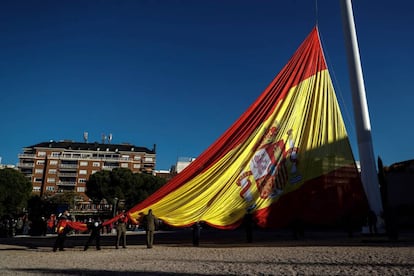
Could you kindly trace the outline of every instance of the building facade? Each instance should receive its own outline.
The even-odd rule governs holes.
[[[177,161],[176,165],[174,169],[175,173],[179,173],[183,170],[197,158],[189,157],[179,157]]]
[[[88,204],[89,200],[86,195],[86,183],[90,175],[102,170],[112,170],[115,168],[124,168],[129,169],[134,173],[147,173],[151,174],[155,171],[156,157],[156,150],[154,145],[153,149],[150,149],[129,144],[115,144],[78,142],[68,141],[57,141],[44,142],[23,148],[23,153],[19,154],[19,159],[18,168],[31,182],[33,186],[33,193],[41,196],[53,196],[54,194],[72,191],[78,194],[78,204],[73,204],[76,206],[83,204]],[[82,206],[82,209],[88,209],[88,206]]]
[[[407,227],[414,228],[414,196],[413,198],[414,190],[414,159],[391,164],[393,165],[384,168],[385,178],[385,189],[384,189],[386,204],[392,209],[395,214],[395,219],[401,227]]]

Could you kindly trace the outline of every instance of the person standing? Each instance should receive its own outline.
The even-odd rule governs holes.
[[[125,248],[126,248],[126,224],[128,220],[128,218],[125,212],[125,210],[122,210],[118,216],[119,216],[117,221],[116,224],[116,230],[117,236],[116,245],[116,249],[118,249],[120,245],[120,241],[122,238],[122,247]]]
[[[200,227],[200,222],[197,222],[193,224],[192,228],[192,232],[193,236],[192,235],[193,246],[199,246],[200,233],[201,225]]]
[[[246,240],[248,243],[252,243],[253,239],[253,224],[254,224],[253,220],[253,216],[249,211],[247,214],[246,212],[244,219],[244,223],[246,234]]]
[[[144,216],[144,224],[146,232],[146,242],[147,248],[152,248],[154,239],[155,225],[155,221],[156,219],[152,212],[152,209],[149,209],[148,214]]]
[[[368,215],[368,219],[367,217],[368,224],[370,235],[376,235],[378,233],[377,226],[377,216],[374,211],[370,210],[369,209]]]
[[[100,245],[100,232],[102,228],[102,223],[99,218],[98,219],[94,221],[91,218],[89,221],[87,225],[88,229],[92,232],[91,233],[84,247],[84,251],[86,251],[93,240],[95,240],[96,244],[96,248],[97,250],[101,250]]]
[[[47,221],[47,233],[49,234],[53,234],[55,233],[56,225],[56,216],[55,214],[51,214],[48,220]]]
[[[57,230],[57,234],[58,234],[54,244],[53,251],[56,252],[58,248],[60,252],[61,251],[64,251],[64,243],[66,239],[67,233],[68,233],[70,229],[68,225],[68,221],[70,220],[70,214],[68,210],[66,210],[58,217]]]

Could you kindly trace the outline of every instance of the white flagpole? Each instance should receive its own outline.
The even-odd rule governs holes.
[[[379,184],[373,150],[370,121],[369,116],[368,107],[366,99],[364,83],[361,64],[356,33],[351,0],[340,0],[341,5],[344,33],[347,52],[353,103],[354,112],[357,134],[358,148],[360,160],[362,182],[368,199],[371,210],[375,212],[378,217],[382,213],[382,206]]]

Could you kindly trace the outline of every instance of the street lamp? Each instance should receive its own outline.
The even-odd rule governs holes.
[[[115,217],[117,209],[117,207],[119,199],[116,197],[114,198],[113,209],[113,217]]]

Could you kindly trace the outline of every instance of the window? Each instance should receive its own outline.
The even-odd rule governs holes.
[[[42,174],[43,173],[43,169],[35,169],[35,174]]]
[[[100,162],[93,162],[93,167],[100,167]]]
[[[86,161],[81,161],[80,164],[80,166],[88,166],[88,162]]]
[[[47,178],[47,182],[50,183],[55,183],[55,178]]]
[[[51,174],[56,174],[57,172],[57,170],[55,169],[49,169],[48,173]]]
[[[84,187],[77,187],[77,192],[85,192],[86,190],[86,188]]]
[[[134,164],[134,166],[132,167],[137,168],[141,168],[141,164]]]
[[[128,168],[128,163],[121,163],[121,167],[124,168]]]
[[[45,157],[46,156],[46,152],[42,151],[39,151],[38,154],[39,157]]]
[[[87,170],[79,170],[79,174],[82,175],[86,175],[87,174]]]
[[[141,156],[139,155],[135,155],[134,158],[134,160],[141,160]]]
[[[40,187],[34,186],[33,187],[33,192],[40,192]]]
[[[97,171],[96,170],[92,170],[91,174],[95,174]]]
[[[45,161],[46,160],[37,160],[36,163],[38,165],[44,165]]]
[[[58,161],[56,160],[50,160],[50,163],[48,164],[53,165],[57,165],[58,163]]]
[[[84,178],[79,178],[78,182],[81,183],[85,183],[88,181]]]
[[[51,157],[59,157],[59,154],[61,153],[57,152],[52,152],[51,155]]]
[[[145,162],[153,162],[153,158],[151,157],[145,157]]]
[[[55,189],[55,187],[53,186],[46,186],[46,191],[54,191]]]

